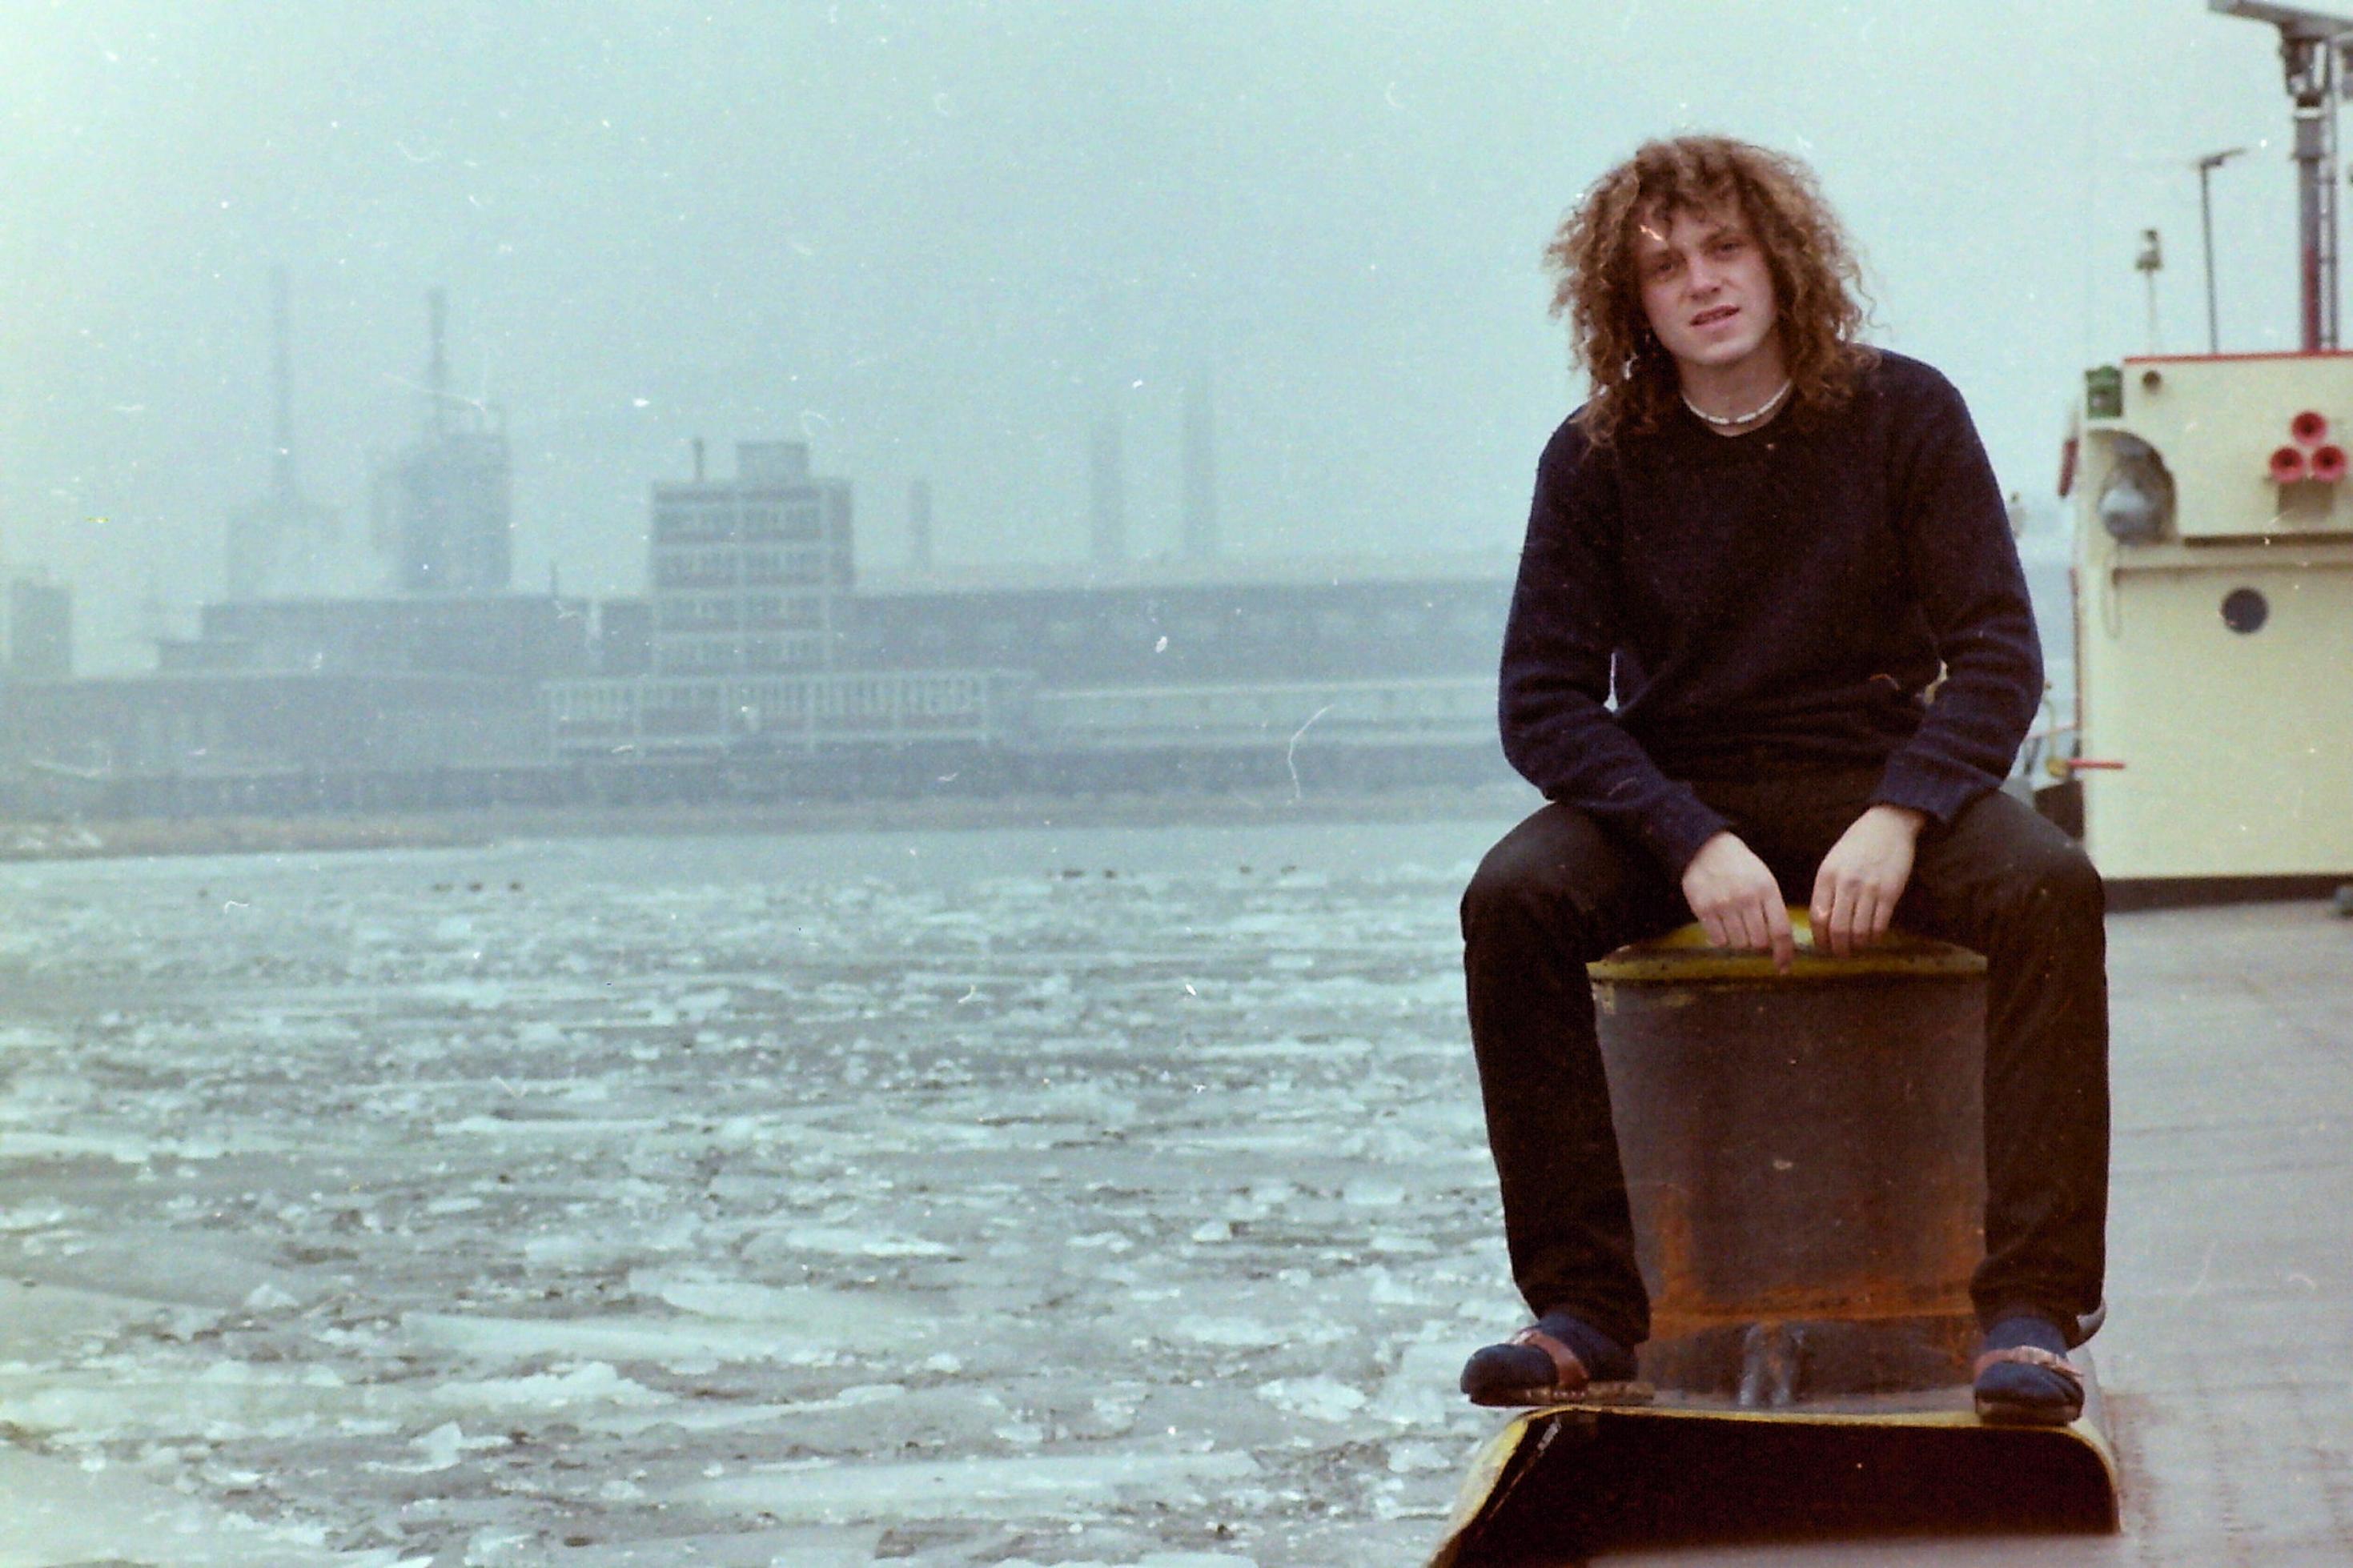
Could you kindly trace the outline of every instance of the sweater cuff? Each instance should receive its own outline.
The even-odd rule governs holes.
[[[1942,767],[1901,751],[1890,759],[1871,801],[1919,810],[1940,826],[1949,826],[1961,810],[1994,786],[1976,773],[1960,773]]]
[[[1701,802],[1687,786],[1677,784],[1666,800],[1638,826],[1639,837],[1678,881],[1693,858],[1710,839],[1731,826],[1727,819]]]

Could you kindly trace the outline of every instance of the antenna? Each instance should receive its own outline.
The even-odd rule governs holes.
[[[2211,12],[2272,25],[2279,29],[2285,83],[2293,103],[2298,176],[2303,349],[2308,353],[2335,349],[2337,338],[2337,257],[2336,204],[2336,108],[2348,66],[2344,58],[2353,47],[2353,18],[2259,0],[2208,0]]]

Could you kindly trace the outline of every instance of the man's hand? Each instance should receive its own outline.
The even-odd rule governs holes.
[[[1680,880],[1683,895],[1713,945],[1747,951],[1770,951],[1778,972],[1788,973],[1794,955],[1794,941],[1783,898],[1773,874],[1744,842],[1727,830],[1712,837],[1690,861]]]
[[[1825,857],[1819,868],[1810,905],[1815,948],[1828,947],[1842,959],[1884,936],[1913,868],[1916,837],[1926,819],[1924,814],[1909,808],[1883,804],[1871,806],[1850,826]]]

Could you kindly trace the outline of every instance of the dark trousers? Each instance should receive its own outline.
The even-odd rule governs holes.
[[[1514,1280],[1536,1314],[1564,1307],[1630,1346],[1649,1336],[1649,1301],[1636,1268],[1629,1211],[1585,965],[1620,945],[1667,931],[1693,919],[1675,879],[1648,852],[1573,806],[1549,804],[1491,849],[1464,893],[1461,909],[1470,1020]],[[2010,1305],[2031,1305],[2064,1321],[2097,1306],[2103,1286],[2109,1128],[2104,895],[2099,877],[2075,843],[2021,802],[1997,792],[1978,798],[1947,826],[1928,824],[1918,839],[1914,871],[1894,917],[1897,928],[1975,949],[1988,959],[1985,1143],[1987,1254],[1971,1284],[1981,1320]],[[1794,774],[1693,786],[1774,872],[1788,902],[1806,907],[1820,859],[1868,805],[1878,771]]]

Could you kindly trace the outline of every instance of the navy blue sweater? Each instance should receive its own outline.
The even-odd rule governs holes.
[[[1996,480],[1959,394],[1931,366],[1884,352],[1846,404],[1825,412],[1793,405],[1763,428],[1726,438],[1678,407],[1662,430],[1595,452],[1572,415],[1544,450],[1503,654],[1500,711],[1505,754],[1548,798],[1575,805],[1638,838],[1675,875],[1725,823],[1684,782],[1835,767],[1880,767],[1875,800],[1915,808],[1943,823],[2004,777],[2042,700],[2042,666],[2027,591]]]

